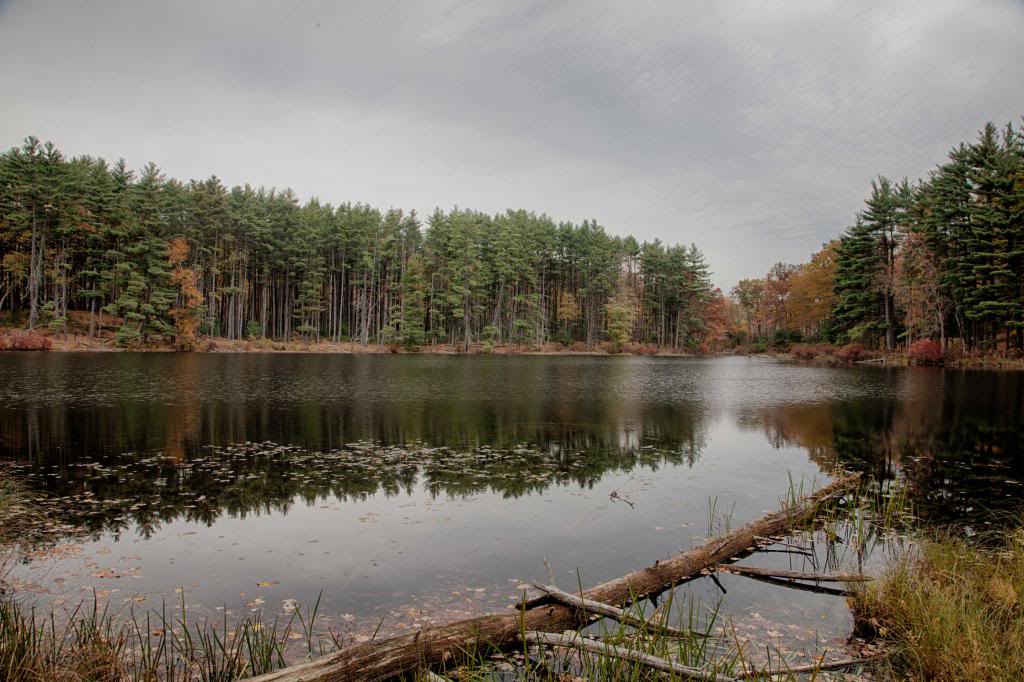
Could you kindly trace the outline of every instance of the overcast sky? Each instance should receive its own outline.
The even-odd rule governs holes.
[[[889,2],[595,2],[474,2],[458,0],[423,2],[197,2],[0,0],[0,147],[15,146],[28,133],[53,141],[67,153],[126,158],[136,168],[151,160],[182,180],[217,175],[227,183],[291,187],[301,196],[415,209],[421,214],[455,205],[493,212],[522,207],[570,221],[594,217],[611,232],[670,242],[696,242],[706,253],[721,287],[764,272],[773,261],[799,262],[850,222],[875,174],[919,177],[988,120],[1017,123],[1024,112],[1024,2],[1017,0]]]

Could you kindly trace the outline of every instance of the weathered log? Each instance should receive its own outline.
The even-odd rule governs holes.
[[[848,590],[830,587],[820,584],[803,582],[751,574],[746,574],[744,577],[770,585],[783,587],[795,590],[827,595],[844,597],[849,596]]]
[[[735,678],[719,675],[715,673],[688,666],[636,650],[586,638],[578,633],[562,634],[543,632],[527,632],[522,634],[522,640],[528,643],[559,647],[578,649],[601,655],[637,663],[641,665],[687,679],[715,682],[735,682]]]
[[[557,602],[570,607],[578,609],[587,613],[602,616],[632,627],[650,632],[656,632],[671,638],[686,639],[703,635],[690,630],[683,630],[661,624],[653,620],[644,620],[616,607],[584,598],[561,590],[553,586],[534,583],[536,588],[549,595]]]
[[[486,615],[442,625],[427,627],[416,632],[364,643],[323,656],[313,661],[253,678],[257,682],[335,682],[354,680],[379,680],[430,667],[455,665],[474,649],[486,648],[509,649],[521,644],[519,634],[529,631],[560,632],[586,624],[588,617],[577,609],[558,604],[548,604],[512,613]],[[813,519],[821,506],[839,499],[857,485],[860,474],[850,474],[842,477],[803,500],[695,548],[585,591],[583,597],[594,601],[621,606],[663,591],[749,549],[757,537],[784,534]]]
[[[837,583],[866,582],[875,578],[863,574],[845,573],[820,574],[760,568],[761,567],[739,566],[732,564],[718,565],[718,571],[750,576],[766,577],[780,579],[809,581],[818,583],[825,582]]]
[[[840,659],[832,661],[819,660],[815,663],[781,669],[758,671],[760,670],[749,670],[734,676],[738,680],[756,678],[769,678],[775,675],[787,675],[807,673],[815,673],[820,671],[839,670],[866,665],[889,656],[889,652],[885,651],[865,657]]]

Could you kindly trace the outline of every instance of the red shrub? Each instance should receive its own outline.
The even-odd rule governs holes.
[[[576,341],[571,345],[570,350],[573,352],[584,352],[588,350],[587,344],[581,341]]]
[[[790,351],[792,355],[800,359],[807,360],[811,360],[823,354],[827,351],[820,346],[811,344],[797,344],[792,347]]]
[[[938,342],[928,339],[921,339],[912,343],[908,352],[909,358],[914,362],[921,365],[942,364],[945,355],[941,346]]]
[[[52,349],[52,341],[47,337],[33,333],[18,335],[7,338],[5,346],[6,350],[19,351],[47,351]]]
[[[863,345],[859,343],[851,343],[840,348],[835,352],[835,356],[840,360],[844,362],[854,362],[862,358],[865,353],[865,349]]]

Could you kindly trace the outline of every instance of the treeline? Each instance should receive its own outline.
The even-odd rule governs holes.
[[[88,333],[95,336],[112,323],[119,344],[173,343],[188,349],[201,337],[327,340],[419,346],[426,344],[482,344],[609,343],[615,350],[630,341],[691,350],[713,342],[723,333],[725,299],[710,283],[708,266],[697,246],[669,246],[609,235],[597,222],[561,223],[523,210],[493,216],[464,209],[436,210],[423,227],[415,213],[346,203],[335,206],[312,199],[302,204],[291,190],[256,189],[247,185],[227,189],[217,177],[183,182],[165,177],[153,163],[134,173],[122,160],[112,164],[90,157],[65,158],[54,145],[31,138],[0,156],[0,309],[30,329],[66,330],[73,310],[88,314]]]
[[[1015,348],[1024,350],[1024,135],[1010,124],[1001,129],[988,123],[973,144],[962,143],[950,151],[948,160],[917,182],[896,182],[881,176],[873,182],[865,207],[837,241],[827,245],[803,265],[775,264],[765,278],[740,281],[731,293],[743,316],[743,334],[769,340],[820,340],[842,343],[857,342],[892,350],[920,339],[932,339],[946,346],[949,338],[960,338],[968,349],[990,350]]]

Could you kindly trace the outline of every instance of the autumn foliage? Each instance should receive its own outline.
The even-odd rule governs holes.
[[[185,265],[190,253],[189,243],[183,238],[179,237],[172,240],[168,246],[168,262],[173,268],[171,275],[171,282],[178,287],[178,304],[170,312],[175,322],[176,336],[176,345],[181,350],[191,351],[195,349],[197,333],[200,321],[200,309],[203,298],[198,286],[198,276],[196,272]]]
[[[828,346],[817,344],[796,344],[790,350],[791,354],[799,359],[807,360],[811,360],[827,354],[830,349]]]
[[[940,364],[943,362],[945,355],[941,345],[936,341],[928,339],[921,339],[912,343],[909,349],[908,355],[915,364],[926,365]]]
[[[865,354],[865,347],[859,343],[852,343],[843,346],[836,350],[835,355],[838,359],[844,362],[855,362],[863,358]]]
[[[48,351],[52,349],[52,341],[48,337],[38,334],[31,333],[27,334],[21,334],[5,337],[0,337],[0,351],[6,350],[13,351]]]

